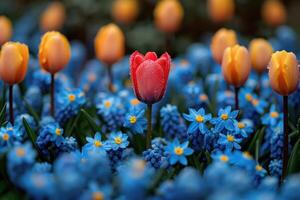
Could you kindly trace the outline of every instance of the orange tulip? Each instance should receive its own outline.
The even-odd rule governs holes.
[[[278,0],[268,0],[266,1],[265,1],[262,7],[262,16],[264,20],[268,25],[272,26],[276,26],[284,24],[286,20],[286,10],[283,4]]]
[[[52,74],[54,74],[59,71],[63,69],[68,63],[70,59],[71,55],[71,51],[69,43],[66,37],[60,33],[56,32],[52,31],[54,32],[48,32],[43,35],[39,48],[39,61],[42,68]]]
[[[112,23],[102,27],[98,32],[95,39],[94,43],[95,47],[95,52],[98,59],[105,63],[109,65],[111,65],[115,63],[121,59],[124,55],[125,51],[125,40],[124,35],[121,29],[116,25]]]
[[[261,73],[265,71],[270,60],[273,50],[271,45],[267,40],[263,39],[254,39],[250,42],[249,49],[252,65],[254,69],[257,73]]]
[[[29,52],[28,47],[24,44],[23,44],[16,42],[6,42],[2,47],[0,57],[0,76],[3,81],[11,85],[18,83],[19,83],[24,80],[27,70],[28,63],[29,59]]]
[[[245,47],[238,45],[236,45],[232,47],[227,47],[224,52],[224,55],[222,61],[222,71],[224,78],[226,82],[233,85],[237,88],[238,88],[244,84],[247,80],[251,69],[251,65],[250,56],[247,49]]]
[[[41,29],[44,31],[53,31],[61,29],[65,21],[65,9],[63,4],[59,2],[51,2],[46,9],[42,14],[40,22]]]
[[[162,0],[157,4],[155,9],[154,12],[155,23],[158,28],[162,31],[171,33],[177,31],[182,21],[184,13],[183,9],[179,1],[177,0]]]
[[[10,21],[7,17],[3,16],[0,16],[0,45],[4,44],[5,42],[9,41],[10,37],[11,39],[12,31],[12,25]]]
[[[296,90],[298,86],[299,76],[299,72],[298,63],[295,54],[290,52],[282,51],[278,51],[274,53],[273,52],[269,66],[269,75],[270,85],[274,91],[275,91],[281,95],[286,96],[290,94]]]
[[[115,0],[113,4],[112,10],[112,14],[113,18],[117,21],[125,24],[129,24],[135,20],[138,15],[139,9],[138,1],[136,0]]]
[[[233,17],[235,8],[234,0],[208,0],[207,4],[208,8],[208,11],[210,16],[213,21],[219,23],[228,21]]]
[[[237,40],[236,33],[232,30],[223,28],[219,30],[218,30],[212,38],[211,45],[211,47],[212,55],[215,61],[220,64],[222,63],[222,60],[224,51],[226,48],[234,45],[237,44]]]

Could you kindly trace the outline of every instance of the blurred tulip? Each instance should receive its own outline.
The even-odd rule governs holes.
[[[113,18],[117,21],[125,24],[129,24],[133,22],[137,17],[139,12],[139,5],[137,0],[115,0],[113,4],[112,10],[112,14]]]
[[[283,4],[278,0],[268,0],[266,1],[265,1],[262,7],[262,16],[264,20],[268,25],[273,26],[278,26],[284,24],[286,21],[286,10]]]
[[[172,33],[178,30],[178,29],[181,24],[183,18],[184,12],[182,6],[178,0],[161,0],[156,6],[154,12],[155,23],[158,28],[163,32]]]
[[[125,51],[125,40],[124,35],[121,29],[116,25],[112,23],[102,27],[98,32],[95,39],[94,43],[95,47],[95,52],[98,59],[103,62],[110,66],[118,61],[123,58]]]
[[[228,83],[235,86],[235,87],[239,87],[243,85],[247,80],[251,69],[251,65],[250,56],[247,49],[245,47],[238,45],[234,45],[236,46],[226,48],[224,52],[224,54],[222,62],[222,71],[224,78],[226,81]]]
[[[269,66],[269,75],[270,85],[274,91],[275,91],[281,95],[286,96],[292,93],[296,90],[298,86],[299,76],[299,72],[298,63],[295,54],[290,52],[282,51],[278,51],[274,53],[273,52]]]
[[[252,65],[255,71],[260,74],[264,72],[267,68],[269,61],[270,61],[273,50],[271,45],[267,40],[259,38],[260,39],[254,39],[250,42],[249,49]]]
[[[29,59],[29,52],[28,47],[24,44],[19,43],[15,42],[6,42],[2,47],[0,57],[0,76],[2,80],[10,85],[16,84],[22,82],[24,79],[27,71],[27,67]]]
[[[223,54],[225,49],[234,45],[237,44],[237,38],[236,33],[232,30],[223,28],[219,30],[218,30],[212,38],[211,45],[211,49],[212,55],[215,61],[220,64],[222,63]]]
[[[56,31],[61,29],[65,21],[65,9],[63,4],[61,3],[56,1],[49,4],[45,11],[43,12],[41,17],[40,20],[40,25],[42,30],[46,32],[47,31]]]
[[[12,26],[11,22],[8,18],[4,16],[0,16],[0,45],[1,45],[10,40],[12,33]]]
[[[39,48],[39,61],[42,68],[48,72],[52,74],[54,74],[59,71],[63,69],[68,63],[70,59],[71,55],[71,49],[68,41],[66,37],[60,33],[52,31],[53,32],[48,32],[43,35]]]
[[[234,0],[208,0],[207,4],[208,8],[208,11],[210,16],[213,21],[219,23],[228,21],[233,17],[235,8]]]

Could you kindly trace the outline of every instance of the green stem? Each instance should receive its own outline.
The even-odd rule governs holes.
[[[148,120],[147,125],[147,136],[146,147],[149,148],[150,146],[152,135],[152,104],[148,104],[147,107],[147,122]]]
[[[107,66],[108,72],[108,80],[109,78],[108,88],[110,92],[114,92],[113,80],[112,67],[113,66],[109,65]]]
[[[286,173],[287,172],[288,158],[288,96],[283,96],[283,107],[284,121],[284,125],[283,129],[284,133],[284,141],[283,158],[283,162],[282,171],[281,182],[282,184],[285,179]]]
[[[52,117],[55,117],[55,101],[54,103],[55,99],[54,95],[55,91],[55,79],[54,81],[55,77],[55,74],[51,74],[51,81],[50,90],[51,106],[50,110]]]
[[[13,103],[13,85],[9,85],[9,108],[10,118],[10,122],[13,126],[14,124],[14,118]]]
[[[235,87],[235,109],[238,110],[239,110],[239,97],[238,99],[239,88],[237,87]]]

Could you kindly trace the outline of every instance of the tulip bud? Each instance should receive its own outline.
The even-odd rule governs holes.
[[[232,47],[227,47],[224,52],[224,55],[222,61],[222,71],[225,81],[229,84],[231,84],[238,88],[244,84],[247,80],[251,69],[251,65],[250,56],[247,49],[245,47],[238,45],[236,45]]]
[[[0,54],[0,76],[3,81],[11,85],[18,83],[19,83],[24,80],[27,70],[28,63],[29,59],[29,52],[28,47],[24,44],[23,44],[16,42],[6,42],[2,47]]]
[[[270,85],[274,91],[275,91],[281,95],[286,96],[290,94],[296,90],[298,86],[299,76],[299,72],[298,63],[295,54],[290,52],[282,51],[278,51],[274,53],[273,52],[269,66],[269,75]]]
[[[125,24],[129,24],[135,20],[138,15],[139,9],[138,1],[136,0],[115,0],[113,4],[112,10],[112,14],[113,18],[117,21]]]
[[[171,33],[177,31],[182,21],[184,13],[183,9],[179,1],[177,0],[161,0],[157,5],[154,11],[155,24],[161,31]]]
[[[69,43],[66,37],[60,33],[56,32],[52,31],[54,32],[48,32],[43,35],[39,48],[39,61],[42,68],[52,74],[54,74],[59,71],[63,69],[68,63],[70,59],[71,55],[71,51]]]
[[[4,44],[5,42],[9,41],[10,37],[11,39],[12,31],[12,25],[10,21],[7,17],[3,16],[0,16],[0,45]]]
[[[274,52],[270,43],[264,39],[253,39],[250,43],[249,48],[252,65],[254,69],[257,73],[261,73],[265,71],[266,70],[272,54]]]
[[[131,79],[133,84],[133,88],[136,96],[139,100],[147,104],[152,104],[157,102],[161,100],[165,92],[169,74],[171,62],[171,59],[168,53],[165,53],[158,59],[156,54],[153,52],[149,52],[144,56],[136,51],[131,55],[130,60],[130,67]]]
[[[217,23],[229,21],[233,16],[234,14],[235,5],[233,0],[208,0],[208,11],[212,20]]]
[[[65,21],[65,9],[63,4],[59,2],[54,2],[50,4],[49,5],[46,9],[42,14],[40,22],[41,29],[46,32],[47,31],[53,31],[61,29]]]
[[[264,20],[268,25],[273,26],[278,26],[284,24],[286,20],[286,10],[283,4],[278,0],[268,0],[266,1],[265,1],[262,7],[262,16]]]
[[[211,47],[212,55],[215,61],[220,64],[222,63],[223,54],[225,49],[234,45],[237,44],[237,40],[236,33],[232,30],[223,28],[219,30],[218,30],[212,38],[211,45]]]
[[[95,39],[94,43],[95,47],[95,52],[98,59],[103,62],[109,65],[111,65],[115,63],[121,59],[124,55],[125,51],[125,40],[124,35],[120,28],[116,25],[112,23],[102,27],[98,32]]]

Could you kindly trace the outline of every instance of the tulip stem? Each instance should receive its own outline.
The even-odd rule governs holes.
[[[55,91],[54,93],[55,87],[55,82],[54,77],[55,79],[55,74],[51,74],[51,79],[50,92],[51,104],[50,111],[53,118],[55,115],[55,101],[54,103],[55,99],[54,100],[55,96],[54,98],[55,93],[54,95]]]
[[[284,180],[286,175],[288,163],[288,96],[283,96],[283,104],[284,124],[283,130],[284,136],[284,143],[283,156],[283,160],[282,165],[283,163],[282,170],[281,182],[282,184]]]
[[[13,85],[9,85],[9,105],[10,121],[11,125],[14,125],[14,118],[13,103]]]
[[[113,86],[113,81],[112,66],[110,65],[106,68],[108,68],[108,77],[109,81],[108,86],[109,91],[112,92],[114,91]]]
[[[150,146],[152,135],[152,104],[148,104],[147,107],[147,133],[146,148],[149,148]]]
[[[237,87],[236,86],[234,92],[235,90],[235,109],[238,110],[239,110],[239,96],[238,98],[239,92],[239,88]]]

